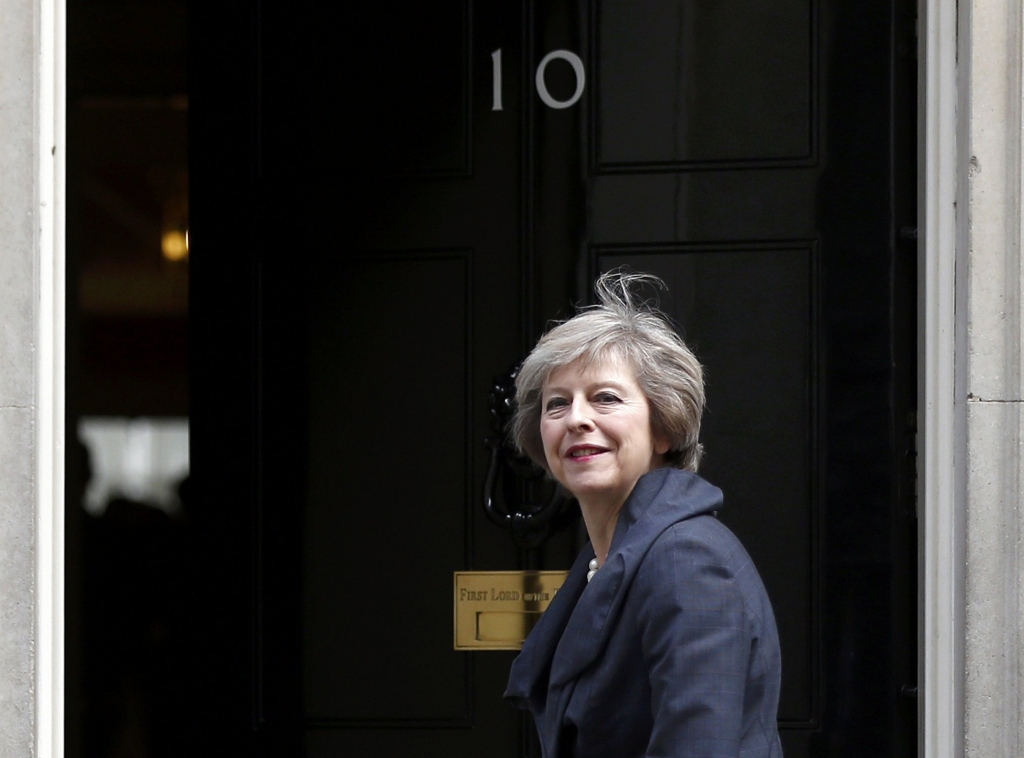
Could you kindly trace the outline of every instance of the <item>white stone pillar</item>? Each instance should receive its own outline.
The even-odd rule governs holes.
[[[63,317],[64,57],[64,9],[62,0],[0,0],[0,758],[52,757],[63,753],[63,594]]]
[[[967,453],[965,663],[965,754],[970,758],[1019,758],[1024,755],[1024,547],[1022,440],[1024,433],[1022,358],[1022,215],[1024,139],[1022,56],[1024,52],[1024,13],[1019,0],[972,0],[969,28],[960,31],[968,35],[967,113],[969,132],[963,156],[968,162],[968,240]]]
[[[966,5],[942,0],[919,0],[919,294],[919,425],[918,436],[919,589],[919,755],[928,758],[964,758],[963,652],[965,547],[966,393],[965,385],[966,321],[963,307],[966,299],[966,175],[962,153],[966,121],[962,117],[964,97],[962,34]]]

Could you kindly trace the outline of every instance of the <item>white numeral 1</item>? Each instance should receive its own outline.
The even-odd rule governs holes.
[[[499,111],[503,110],[502,103],[502,67],[501,50],[500,48],[491,53],[492,61],[492,84],[493,88],[492,105],[492,111]]]

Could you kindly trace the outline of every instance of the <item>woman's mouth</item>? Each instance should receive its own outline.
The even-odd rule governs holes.
[[[591,446],[576,446],[569,449],[567,456],[572,459],[576,459],[593,456],[605,452],[605,449]]]

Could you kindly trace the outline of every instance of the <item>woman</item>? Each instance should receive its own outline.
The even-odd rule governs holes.
[[[633,756],[733,756],[777,758],[782,755],[776,721],[780,679],[780,652],[773,612],[758,573],[737,538],[714,517],[723,504],[721,492],[694,474],[702,452],[698,437],[704,398],[701,365],[657,311],[639,303],[630,289],[641,280],[662,283],[653,276],[615,273],[602,276],[595,284],[600,303],[550,330],[522,365],[516,383],[518,408],[511,428],[516,444],[578,499],[590,541],[514,663],[506,698],[534,714],[545,758],[629,758]]]

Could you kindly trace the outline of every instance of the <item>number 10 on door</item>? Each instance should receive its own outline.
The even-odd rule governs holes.
[[[553,109],[563,109],[571,107],[581,98],[585,85],[585,70],[581,59],[574,52],[559,49],[549,52],[538,64],[535,74],[535,86],[539,97],[544,104]],[[566,61],[574,70],[576,85],[573,95],[566,100],[557,100],[548,91],[545,78],[546,69],[549,63],[557,58]],[[501,47],[492,52],[492,82],[493,86],[492,111],[503,111],[502,96],[502,62]]]

